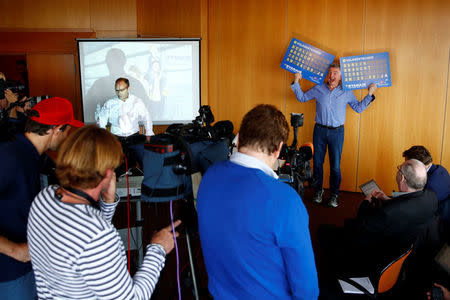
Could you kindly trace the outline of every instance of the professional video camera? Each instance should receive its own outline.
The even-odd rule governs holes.
[[[174,124],[168,127],[165,133],[152,136],[150,142],[144,145],[145,149],[143,158],[144,180],[142,184],[142,200],[153,202],[161,202],[179,199],[189,196],[192,192],[192,186],[191,175],[198,172],[203,174],[209,166],[216,162],[228,159],[230,151],[230,145],[233,138],[233,124],[229,121],[220,121],[211,126],[214,121],[214,117],[209,106],[202,106],[199,110],[199,116],[189,124]]]
[[[0,79],[0,99],[6,98],[5,97],[5,90],[8,89],[12,91],[13,93],[17,93],[22,96],[24,96],[25,90],[26,89],[25,85],[19,82],[8,80]]]
[[[8,108],[0,111],[0,141],[10,140],[16,133],[22,131],[25,124],[26,118],[27,118],[25,114],[17,114],[17,118],[15,119],[9,117],[11,110],[15,107],[24,107],[28,102],[31,109],[35,105],[42,100],[50,98],[52,96],[46,95],[42,96],[29,97],[23,100],[19,100],[15,102],[10,104]]]
[[[281,180],[291,185],[297,192],[301,196],[303,197],[304,185],[307,180],[311,185],[313,178],[310,163],[313,153],[313,147],[311,143],[305,144],[301,146],[297,150],[297,139],[298,127],[303,127],[303,114],[291,113],[291,125],[293,128],[294,139],[290,147],[284,144],[279,155],[279,159],[286,161],[283,166],[279,168],[277,172]]]
[[[0,122],[4,122],[8,121],[9,117],[9,114],[12,109],[17,106],[23,108],[28,102],[29,104],[30,109],[31,108],[42,100],[51,98],[51,96],[47,95],[42,95],[44,96],[39,96],[29,97],[23,100],[19,100],[13,103],[11,103],[7,109],[0,111]]]
[[[208,105],[200,106],[199,114],[192,123],[186,124],[173,124],[168,127],[166,131],[167,133],[183,137],[187,140],[191,142],[199,141],[204,140],[209,140],[216,141],[227,138],[231,141],[234,137],[233,132],[233,126],[232,122],[228,121],[218,121],[212,127],[211,125],[214,121],[214,116],[211,111],[210,107]]]

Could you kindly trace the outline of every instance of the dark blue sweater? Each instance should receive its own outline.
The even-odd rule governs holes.
[[[33,144],[22,134],[17,134],[15,141],[0,143],[0,150],[1,163],[0,174],[0,235],[14,242],[19,243],[26,242],[26,232],[29,209],[34,198],[40,190],[39,171],[39,154]],[[23,263],[3,254],[0,254],[0,282],[13,280],[31,271],[31,263]]]
[[[447,170],[442,166],[433,164],[428,171],[428,176],[426,188],[431,190],[435,192],[437,196],[438,200],[439,208],[439,213],[441,217],[445,219],[450,220],[450,176]]]

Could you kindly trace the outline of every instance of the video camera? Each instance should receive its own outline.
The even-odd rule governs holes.
[[[186,124],[180,124],[176,123],[169,126],[166,131],[168,133],[177,136],[181,136],[190,142],[210,140],[214,141],[218,141],[225,138],[232,140],[234,136],[233,131],[233,123],[227,120],[225,121],[218,121],[212,127],[211,125],[214,121],[214,116],[211,111],[210,107],[208,105],[200,106],[199,114],[192,123]]]
[[[14,93],[16,93],[23,96],[23,93],[24,95],[26,89],[25,85],[19,82],[8,80],[0,79],[0,99],[6,98],[5,97],[5,90],[8,89],[12,91]]]
[[[11,104],[10,107],[11,108],[18,106],[23,108],[28,102],[30,108],[34,107],[36,104],[43,100],[51,98],[51,96],[49,95],[44,95],[40,96],[37,96],[29,97],[24,100],[20,101],[19,99],[18,101]]]
[[[293,128],[294,139],[290,147],[284,144],[278,158],[285,161],[284,165],[277,170],[280,180],[281,180],[291,185],[297,192],[301,196],[303,196],[305,182],[307,181],[311,184],[313,179],[310,161],[313,155],[313,148],[312,144],[304,144],[297,149],[297,141],[298,127],[302,127],[304,118],[303,113],[300,114],[296,113],[291,113],[291,125]]]
[[[144,179],[142,185],[142,200],[152,202],[162,202],[189,197],[192,193],[192,186],[191,175],[197,172],[204,173],[209,166],[216,162],[228,159],[230,152],[230,145],[234,136],[232,121],[221,121],[211,126],[214,121],[214,117],[209,106],[202,106],[199,110],[199,116],[189,124],[173,124],[168,127],[165,133],[152,136],[149,143],[144,144],[145,151],[143,159]]]
[[[23,132],[24,126],[27,118],[26,113],[24,114],[17,113],[17,118],[10,118],[10,111],[15,107],[24,107],[26,103],[29,103],[29,107],[31,108],[35,105],[42,100],[47,99],[52,97],[48,95],[43,96],[31,97],[25,99],[21,101],[19,100],[15,102],[10,104],[8,108],[0,111],[0,141],[4,141],[11,140],[17,132]]]

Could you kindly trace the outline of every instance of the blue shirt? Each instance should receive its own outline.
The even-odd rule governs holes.
[[[0,235],[16,243],[22,243],[27,241],[26,234],[28,215],[33,198],[36,196],[40,189],[39,171],[40,159],[39,153],[32,143],[22,134],[17,134],[15,140],[11,142],[5,142],[0,144],[0,155],[2,162],[2,166],[0,170]],[[13,280],[31,271],[31,263],[26,263],[20,262],[6,255],[0,253],[0,282]]]
[[[450,196],[450,176],[448,172],[444,166],[438,165],[432,164],[432,165],[427,172],[427,177],[428,175],[427,181],[426,188],[430,189],[436,193],[438,200],[438,202],[442,202]]]
[[[309,230],[309,216],[298,194],[288,185],[271,176],[269,170],[262,170],[256,165],[250,168],[251,160],[246,160],[248,166],[243,166],[242,152],[237,154],[242,157],[237,159],[232,156],[231,161],[220,162],[210,167],[204,175],[199,188],[197,203],[200,236],[202,248],[209,279],[208,284],[209,290],[215,299],[317,299],[319,292],[317,275]]]
[[[450,220],[450,176],[448,172],[444,166],[432,164],[427,173],[428,177],[427,179],[427,183],[425,188],[429,189],[435,192],[437,196],[438,200],[438,211],[440,215],[443,219]]]
[[[299,102],[306,102],[313,99],[316,99],[316,112],[315,119],[316,123],[327,126],[338,127],[345,124],[346,110],[347,103],[357,113],[364,111],[375,98],[367,94],[362,101],[358,101],[353,92],[354,91],[343,91],[341,84],[331,91],[328,87],[326,83],[320,85],[316,85],[305,93],[302,90],[298,83],[294,83],[290,86]]]

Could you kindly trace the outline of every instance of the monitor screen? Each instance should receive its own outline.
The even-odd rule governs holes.
[[[83,110],[83,118],[85,123],[95,123],[99,112],[107,101],[118,97],[115,87],[115,81],[119,78],[126,78],[129,82],[129,94],[141,99],[150,114],[153,124],[158,125],[177,123],[189,123],[197,116],[200,105],[200,39],[118,39],[114,40],[78,39],[78,43],[81,87]]]

